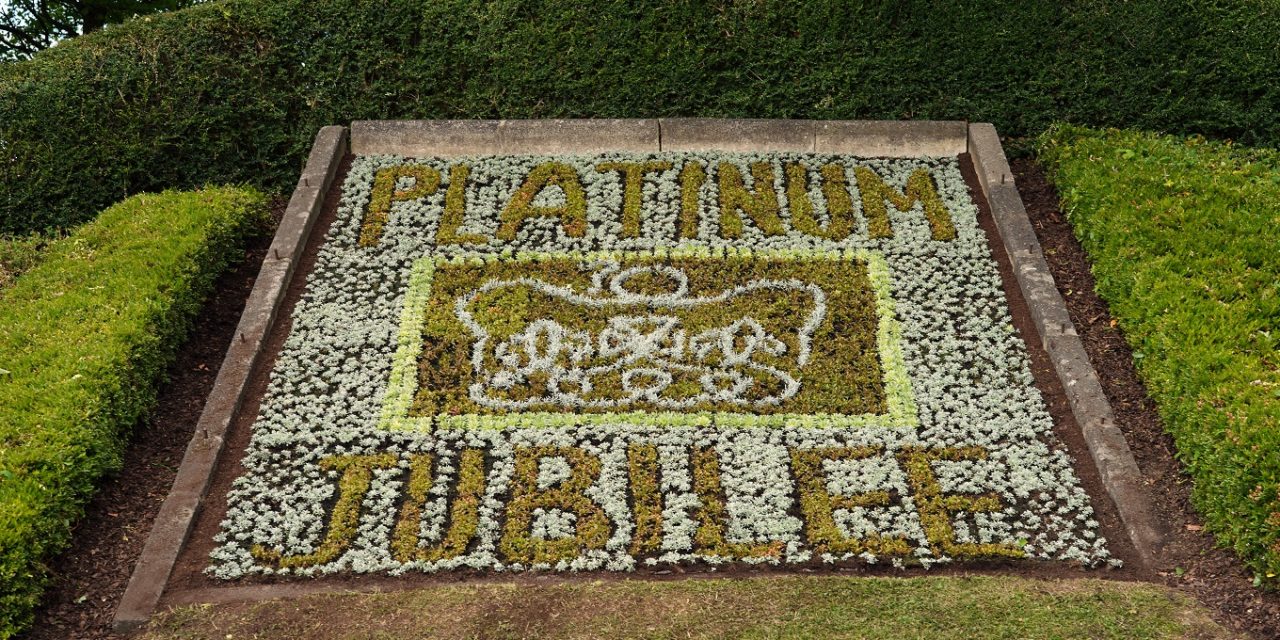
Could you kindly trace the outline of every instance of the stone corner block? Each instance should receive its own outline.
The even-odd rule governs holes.
[[[349,150],[349,131],[347,127],[335,125],[329,125],[321,128],[317,133],[302,174],[303,186],[309,186],[313,182],[321,183],[326,189],[333,178],[341,160]]]
[[[989,123],[970,123],[968,130],[968,146],[980,183],[985,191],[990,191],[991,185],[1010,184],[1014,181],[995,126]]]

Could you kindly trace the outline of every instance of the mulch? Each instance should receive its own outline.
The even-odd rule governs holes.
[[[245,261],[221,278],[172,368],[153,416],[137,426],[121,473],[103,482],[78,526],[71,549],[49,566],[54,577],[28,639],[117,639],[109,630],[112,616],[179,464],[270,241],[264,237],[247,250]],[[1131,355],[1122,335],[1112,324],[1106,305],[1095,295],[1088,263],[1058,207],[1058,195],[1033,159],[1013,162],[1017,183],[1060,290],[1148,484],[1154,513],[1174,529],[1155,575],[1145,576],[1183,591],[1203,603],[1227,627],[1262,638],[1280,638],[1280,594],[1262,592],[1252,587],[1252,575],[1230,552],[1217,549],[1189,503],[1190,482],[1177,462],[1172,442],[1133,367]],[[1068,445],[1084,465],[1091,466],[1086,450],[1070,440]],[[1092,496],[1106,495],[1090,485]],[[1096,578],[1108,575],[1075,572]],[[1061,572],[1050,572],[1051,577],[1065,577]]]

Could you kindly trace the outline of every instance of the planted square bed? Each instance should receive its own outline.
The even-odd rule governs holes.
[[[274,365],[208,569],[215,576],[533,570],[578,571],[721,564],[930,566],[939,563],[1040,560],[1095,565],[1115,562],[1031,374],[1026,347],[1014,329],[1000,278],[957,158],[878,159],[816,154],[618,153],[593,156],[493,156],[447,159],[357,157],[346,176],[340,202]]]

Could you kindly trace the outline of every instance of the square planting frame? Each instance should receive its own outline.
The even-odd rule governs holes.
[[[418,121],[356,121],[349,128],[335,125],[321,129],[257,280],[169,494],[156,519],[113,620],[116,632],[135,630],[149,619],[159,602],[205,498],[230,426],[242,406],[252,373],[264,365],[266,342],[341,159],[349,152],[361,155],[450,156],[492,154],[598,153],[604,151],[649,152],[683,150],[752,151],[789,151],[888,157],[969,154],[1038,334],[1038,339],[1049,354],[1102,481],[1142,562],[1150,567],[1167,534],[1150,514],[1142,477],[1057,290],[1019,196],[994,127],[990,124],[958,122],[720,120],[691,118],[650,120]],[[235,601],[318,589],[294,586],[232,586],[218,589],[217,600]],[[401,406],[388,403],[383,418],[387,426],[404,427]],[[900,405],[895,412],[905,426],[915,413]]]

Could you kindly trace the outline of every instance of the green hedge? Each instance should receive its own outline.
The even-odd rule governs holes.
[[[992,121],[1006,135],[1038,134],[1053,120],[1204,134],[1272,145],[1280,140],[1280,26],[1280,6],[1246,0],[1162,0],[1047,2],[988,0],[968,2],[866,2],[646,0],[225,0],[135,21],[59,45],[30,61],[0,66],[0,234],[71,225],[130,193],[219,182],[250,182],[277,192],[292,184],[317,127],[364,118],[747,116],[782,118],[948,118]]]
[[[8,638],[27,623],[45,582],[43,562],[66,546],[72,527],[101,474],[118,468],[129,430],[154,404],[158,382],[216,277],[230,261],[242,257],[243,240],[265,221],[264,195],[254,190],[225,188],[136,196],[106,210],[97,219],[47,247],[41,261],[0,293],[0,380],[0,586],[0,638]]]
[[[1179,457],[1193,479],[1193,502],[1220,543],[1237,551],[1263,583],[1277,584],[1280,573],[1280,242],[1280,153],[1136,132],[1065,127],[1049,131],[1039,139],[1040,151],[1060,192],[1066,212],[1092,262],[1098,293],[1107,301],[1134,352],[1137,368],[1175,441]]]

